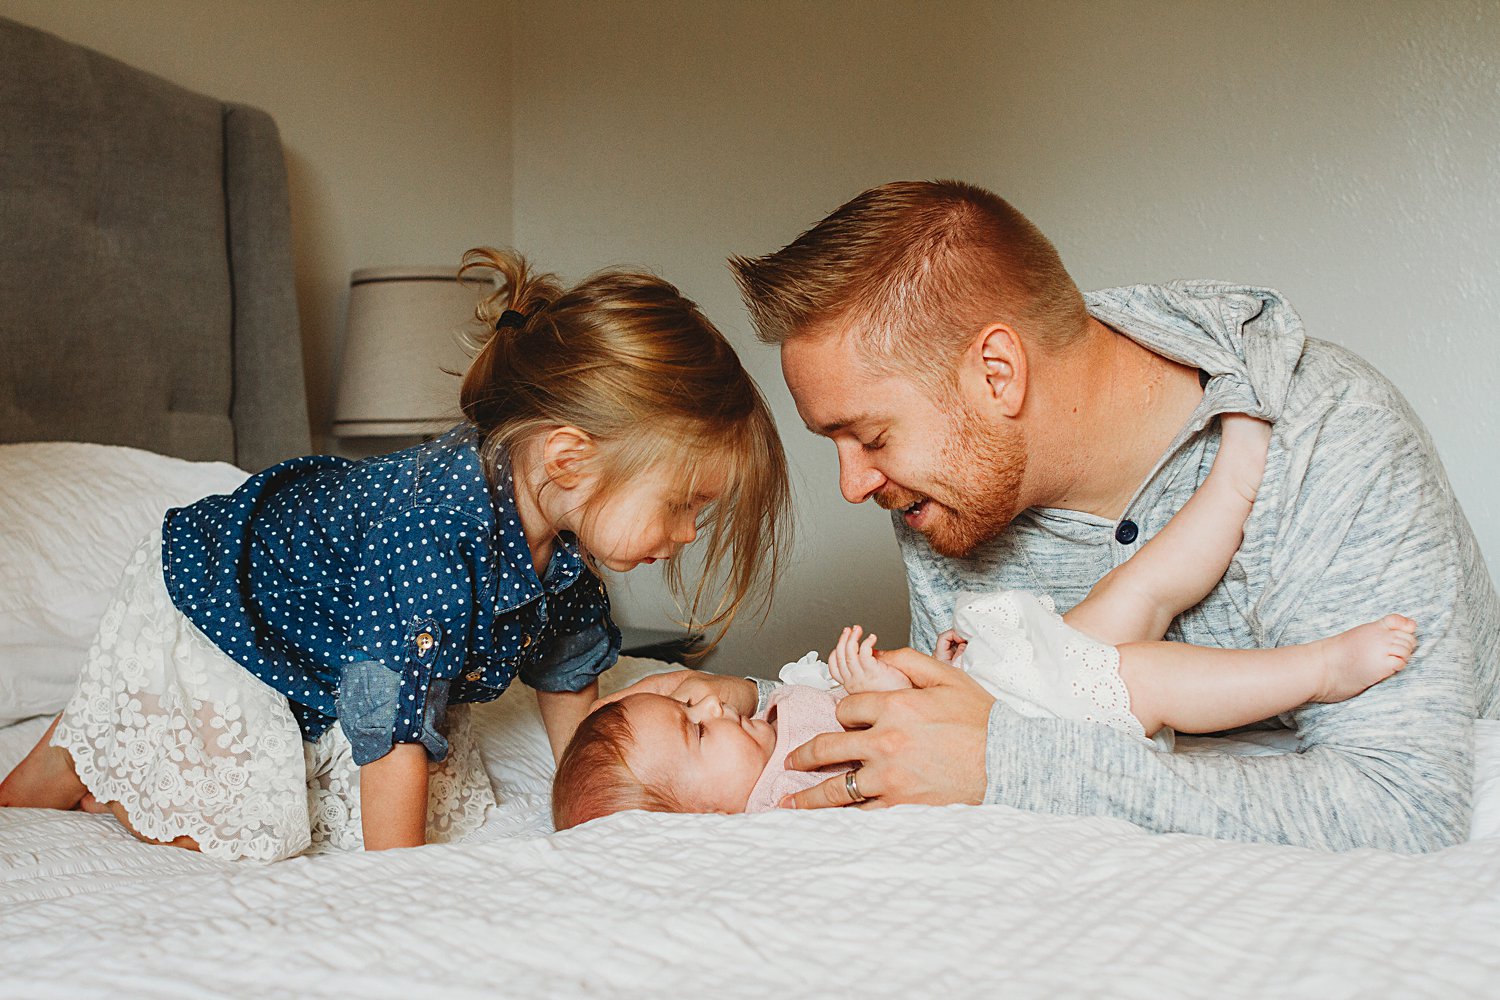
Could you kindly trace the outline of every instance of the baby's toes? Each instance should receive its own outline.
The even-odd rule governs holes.
[[[1389,614],[1380,621],[1384,626],[1394,632],[1414,635],[1416,628],[1415,621],[1405,616],[1398,614]]]

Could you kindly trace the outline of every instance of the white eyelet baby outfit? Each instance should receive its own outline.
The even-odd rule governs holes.
[[[954,631],[968,643],[956,664],[1017,713],[1034,718],[1054,718],[1105,725],[1169,751],[1175,746],[1174,732],[1165,727],[1149,739],[1138,719],[1131,713],[1129,692],[1119,672],[1119,652],[1115,647],[1095,640],[1067,624],[1057,612],[1051,597],[1016,590],[961,596],[954,608]]]

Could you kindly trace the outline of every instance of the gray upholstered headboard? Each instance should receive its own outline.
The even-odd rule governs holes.
[[[77,440],[129,445],[187,458],[226,460],[254,470],[310,448],[299,326],[294,292],[285,168],[275,122],[262,111],[201,96],[49,34],[0,18],[0,441]]]

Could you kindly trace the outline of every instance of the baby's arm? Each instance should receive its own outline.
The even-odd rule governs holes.
[[[1209,474],[1185,505],[1142,549],[1102,578],[1081,603],[1063,617],[1069,624],[1097,640],[1113,644],[1161,639],[1174,617],[1202,600],[1222,578],[1243,539],[1243,525],[1249,514],[1262,479],[1271,432],[1269,423],[1241,414],[1221,414],[1221,444]]]
[[[1130,694],[1130,708],[1149,737],[1165,726],[1187,733],[1216,732],[1258,722],[1310,702],[1345,701],[1404,668],[1416,646],[1415,622],[1395,614],[1328,638],[1301,645],[1273,649],[1229,650],[1168,642],[1125,643],[1119,646],[1121,676]]]
[[[877,637],[873,634],[861,638],[862,628],[857,625],[844,628],[836,645],[829,655],[828,662],[831,676],[850,693],[903,690],[914,686],[904,673],[880,661],[874,647]]]
[[[360,767],[360,808],[365,851],[425,845],[428,795],[428,757],[426,748],[421,743],[398,743],[384,756]]]

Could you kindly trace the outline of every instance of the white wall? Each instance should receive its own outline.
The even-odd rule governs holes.
[[[613,263],[646,265],[677,282],[727,330],[773,401],[793,462],[801,529],[797,563],[766,628],[736,630],[712,666],[764,671],[830,640],[836,627],[855,619],[893,639],[907,627],[902,573],[884,514],[838,498],[832,447],[802,430],[780,378],[775,352],[756,344],[722,258],[772,251],[862,188],[894,178],[959,177],[988,186],[1011,199],[1053,237],[1084,287],[1192,275],[1276,285],[1300,308],[1313,335],[1346,343],[1397,381],[1430,426],[1493,568],[1500,568],[1500,480],[1491,443],[1500,429],[1500,358],[1489,346],[1500,302],[1500,11],[1492,0],[1240,0],[1092,0],[670,2],[666,0],[422,0],[0,0],[0,11],[204,92],[265,107],[278,119],[286,143],[313,429],[327,431],[349,271],[363,266],[452,263],[468,245],[508,241],[570,278]],[[623,619],[658,624],[661,588],[641,570],[619,596]]]
[[[350,272],[360,267],[436,264],[455,267],[466,248],[511,239],[510,112],[510,3],[451,0],[316,0],[0,0],[0,14],[59,35],[216,98],[252,104],[270,112],[281,129],[289,178],[297,285],[315,447],[336,449],[341,442],[322,440],[330,423]]]
[[[826,649],[839,625],[858,620],[894,639],[906,629],[903,576],[884,514],[847,505],[837,496],[833,447],[801,429],[770,350],[756,345],[722,258],[774,250],[862,188],[894,178],[963,177],[1005,194],[1052,236],[1083,287],[1184,277],[1216,277],[1277,286],[1299,307],[1311,333],[1361,352],[1395,380],[1430,426],[1493,568],[1500,568],[1500,479],[1493,442],[1500,427],[1500,356],[1491,348],[1500,299],[1500,5],[1487,0],[1072,2],[1052,0],[822,3],[522,2],[517,10],[514,237],[539,262],[575,278],[602,264],[644,263],[677,282],[727,330],[772,399],[794,464],[802,530],[798,563],[766,630],[731,636],[714,669],[769,669],[811,647]],[[658,588],[633,581],[622,616],[650,617]]]

